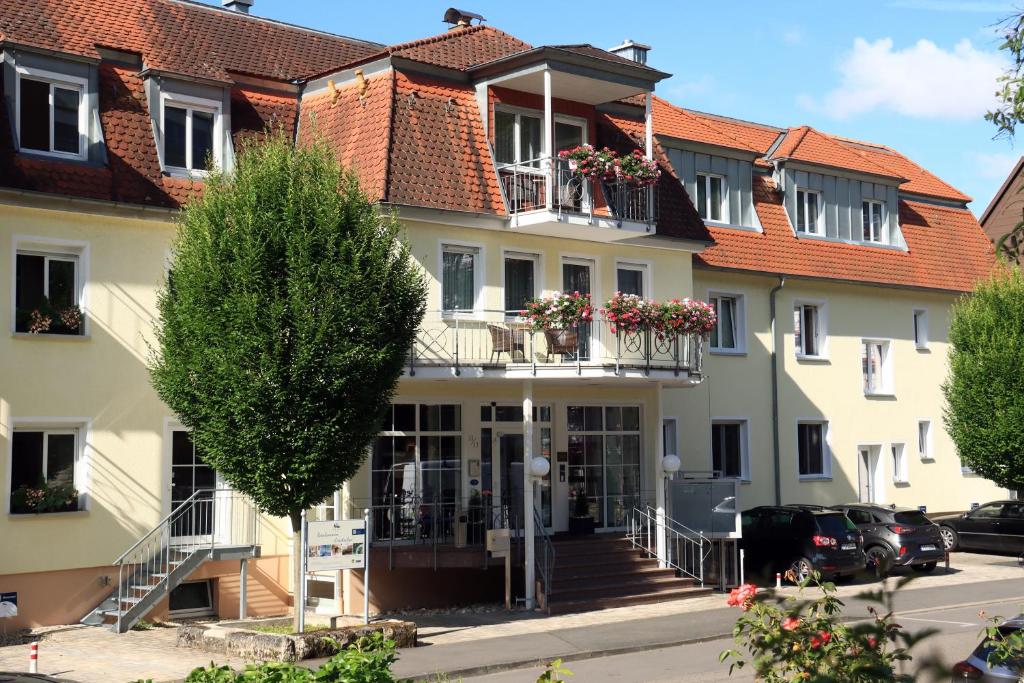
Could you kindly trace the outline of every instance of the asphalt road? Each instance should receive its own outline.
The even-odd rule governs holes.
[[[979,640],[983,624],[978,612],[983,608],[988,615],[1012,615],[1024,610],[1024,579],[909,591],[898,596],[896,608],[899,623],[911,632],[931,628],[939,631],[913,651],[916,658],[934,657],[948,666],[967,656]],[[713,638],[703,642],[666,647],[656,647],[627,654],[591,658],[568,662],[567,666],[575,674],[571,680],[575,683],[610,681],[654,683],[711,681],[751,681],[754,677],[743,670],[730,677],[727,666],[718,662],[719,652],[732,646],[730,638]],[[682,615],[616,625],[620,638],[625,627],[635,625],[646,632],[649,627],[664,629],[665,635],[675,635],[677,643],[688,632],[696,637],[715,630],[720,635],[724,626],[731,627],[736,615],[734,610],[715,610],[695,615]],[[532,668],[462,679],[468,683],[514,683],[535,681],[542,669]],[[863,615],[865,605],[849,600],[846,615]],[[910,662],[906,670],[913,673],[914,665]]]

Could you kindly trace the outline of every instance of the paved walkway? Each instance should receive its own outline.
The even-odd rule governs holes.
[[[536,614],[493,612],[474,614],[416,615],[422,647],[404,650],[396,667],[396,675],[423,679],[436,672],[458,672],[464,676],[533,661],[539,662],[561,656],[579,659],[617,652],[627,652],[715,638],[731,631],[736,611],[724,608],[724,596],[717,594],[704,598],[544,618]],[[211,654],[174,648],[175,630],[167,627],[116,635],[106,629],[75,627],[43,637],[40,648],[40,671],[81,683],[119,683],[144,679],[174,681],[183,679],[191,669],[210,664]],[[1013,557],[955,554],[951,573],[939,568],[934,574],[917,577],[900,598],[901,609],[923,608],[938,604],[953,604],[953,596],[962,596],[961,603],[999,598],[1024,597],[1024,574]],[[28,659],[28,645],[0,647],[0,671],[25,671]],[[860,583],[840,586],[840,595],[849,598],[875,584]],[[217,663],[242,668],[246,662],[217,657]],[[849,613],[864,610],[851,601]]]

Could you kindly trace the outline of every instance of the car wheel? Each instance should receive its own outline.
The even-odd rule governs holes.
[[[790,566],[789,570],[795,578],[797,583],[804,581],[810,577],[814,570],[813,566],[810,561],[802,557],[793,561]]]
[[[876,578],[883,578],[888,574],[893,558],[892,554],[886,546],[879,545],[875,545],[866,549],[865,553],[867,557],[869,569],[874,572]]]
[[[946,526],[940,526],[940,532],[945,550],[952,551],[957,549],[959,542],[958,534],[952,527]]]
[[[922,564],[916,565],[912,565],[912,570],[922,573],[928,573],[933,572],[937,565],[937,562],[929,562]]]

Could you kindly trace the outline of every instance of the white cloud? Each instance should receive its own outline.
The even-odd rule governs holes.
[[[844,56],[839,66],[840,84],[821,98],[802,95],[797,100],[808,108],[839,118],[845,118],[878,110],[888,111],[914,118],[960,120],[979,119],[995,105],[996,80],[1008,65],[1005,58],[996,51],[977,50],[968,39],[960,40],[951,50],[946,50],[927,40],[920,40],[910,47],[894,50],[892,38],[885,38],[871,42],[857,37],[851,51]]]
[[[982,179],[1001,183],[1015,166],[1021,155],[1017,154],[996,152],[991,153],[973,152],[968,152],[968,156],[974,168],[974,175]]]

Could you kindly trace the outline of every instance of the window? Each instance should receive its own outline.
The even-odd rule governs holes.
[[[818,304],[797,303],[794,308],[794,332],[796,353],[798,357],[821,358],[825,357],[824,346],[824,335],[823,306]]]
[[[10,498],[10,513],[17,514],[71,511],[79,509],[80,466],[78,429],[15,429],[12,440]]]
[[[913,313],[913,329],[915,345],[918,350],[927,350],[929,345],[928,324],[928,315],[927,310],[921,309],[915,309]]]
[[[542,151],[541,145],[542,131],[540,115],[496,110],[495,115],[494,148],[496,161],[503,165],[525,165],[539,168]]]
[[[921,459],[929,459],[933,457],[931,439],[931,420],[919,420],[917,424],[917,433],[918,453]]]
[[[645,293],[646,265],[636,264],[619,263],[617,266],[617,291],[626,294],[631,294],[644,297]]]
[[[16,254],[15,311],[15,331],[23,333],[75,335],[83,334],[84,324],[79,306],[80,302],[79,260],[77,255],[18,250]]]
[[[725,192],[726,187],[724,177],[717,175],[698,173],[696,177],[697,193],[697,209],[702,219],[713,221],[727,221],[726,213]]]
[[[866,395],[879,394],[888,395],[893,393],[890,343],[888,341],[864,340],[861,346],[862,374],[863,378],[863,390]]]
[[[726,478],[749,479],[749,474],[746,453],[746,422],[739,420],[713,420],[712,425],[712,469],[716,476]]]
[[[663,437],[663,455],[678,455],[678,440],[677,419],[673,417],[663,419],[662,435]]]
[[[798,471],[800,477],[813,478],[825,478],[829,476],[830,470],[830,460],[825,441],[827,423],[821,422],[799,422],[798,427]]]
[[[904,444],[893,443],[891,447],[893,474],[893,483],[906,483],[908,480],[908,466],[904,452]]]
[[[882,243],[886,241],[883,226],[883,204],[878,201],[862,201],[862,215],[863,241],[870,242]]]
[[[51,73],[18,68],[18,92],[17,113],[20,149],[58,156],[81,158],[85,156],[85,138],[87,119],[85,99],[86,80]]]
[[[443,245],[442,250],[442,309],[446,312],[471,312],[475,307],[477,284],[477,263],[479,255],[479,249],[453,245]]]
[[[801,189],[797,191],[797,213],[796,228],[797,232],[818,235],[823,234],[821,216],[821,210],[822,200],[820,192]]]
[[[165,94],[163,100],[163,159],[165,167],[181,171],[204,172],[210,160],[216,167],[220,162],[220,133],[221,127],[220,104],[212,100],[201,100]]]
[[[743,297],[738,295],[712,293],[709,297],[709,303],[715,310],[717,317],[717,322],[710,334],[710,350],[722,352],[742,352],[745,347],[745,339],[743,313]]]
[[[504,306],[506,314],[514,314],[524,309],[526,302],[536,297],[535,273],[536,257],[532,255],[511,253],[505,255],[504,266],[504,289],[505,293]]]
[[[569,498],[569,506],[573,504],[576,493],[582,491],[589,503],[590,511],[600,527],[623,527],[627,524],[629,511],[639,502],[641,494],[641,433],[640,410],[638,406],[567,406],[569,486],[572,493]]]

